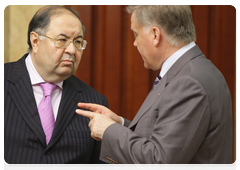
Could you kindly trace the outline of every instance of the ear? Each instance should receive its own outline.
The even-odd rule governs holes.
[[[30,39],[32,47],[32,52],[36,54],[38,50],[40,39],[39,40],[39,35],[35,32],[31,32],[30,35]]]
[[[156,46],[158,46],[160,42],[161,38],[161,32],[160,28],[156,27],[152,27],[152,32],[153,40],[153,44]]]

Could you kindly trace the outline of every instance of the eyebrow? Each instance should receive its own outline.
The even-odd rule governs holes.
[[[63,36],[69,39],[70,37],[68,35],[64,34],[60,34],[57,36]],[[73,39],[82,38],[84,37],[81,35],[78,36]]]
[[[137,32],[131,28],[131,30],[132,32],[137,34]]]
[[[132,27],[130,28],[132,32],[136,32]]]

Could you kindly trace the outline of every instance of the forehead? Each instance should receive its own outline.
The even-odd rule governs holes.
[[[140,28],[140,27],[136,20],[135,13],[134,11],[131,16],[131,28],[134,32],[135,31]]]
[[[82,25],[80,21],[75,15],[69,13],[65,13],[60,15],[54,16],[52,16],[51,19],[48,29],[48,32],[55,35],[61,34],[65,34],[70,36],[77,35],[83,35]]]

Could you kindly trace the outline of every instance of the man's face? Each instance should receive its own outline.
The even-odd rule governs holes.
[[[47,38],[42,39],[44,40],[40,40],[36,48],[33,47],[33,53],[36,55],[31,55],[32,57],[33,63],[36,69],[45,81],[55,83],[62,81],[74,74],[77,69],[80,62],[83,50],[79,50],[75,48],[73,42],[66,48],[59,48],[54,45],[54,40]],[[79,37],[83,37],[83,32],[81,23],[77,17],[69,13],[64,13],[64,14],[52,17],[47,31],[46,36],[56,39],[57,38],[69,39],[73,40]]]
[[[157,59],[155,58],[154,51],[154,47],[152,41],[152,37],[150,36],[154,36],[151,33],[150,27],[144,27],[139,25],[136,20],[135,16],[135,12],[134,12],[131,17],[131,30],[132,30],[134,34],[135,40],[133,45],[137,48],[144,62],[144,66],[146,69],[150,69],[155,70],[160,68],[157,67],[156,69]]]

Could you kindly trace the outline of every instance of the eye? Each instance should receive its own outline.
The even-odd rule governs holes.
[[[80,40],[75,40],[76,45],[77,44],[81,44],[83,42]]]
[[[68,40],[66,39],[62,39],[64,38],[60,39],[57,39],[57,41],[62,42],[66,42]]]
[[[133,32],[135,40],[137,38],[138,34],[135,32]]]

